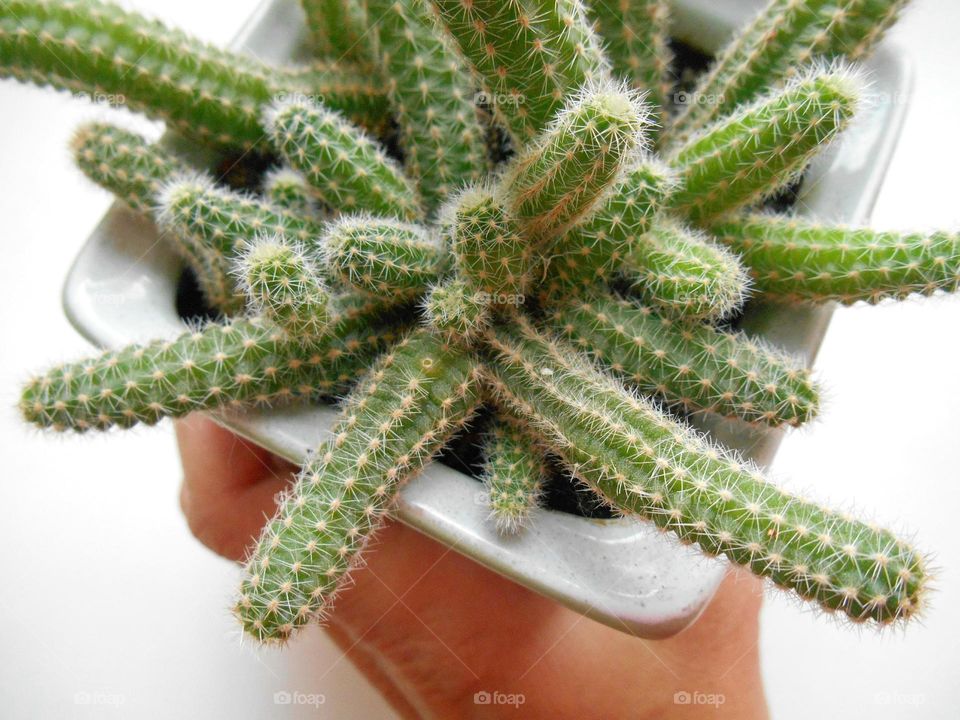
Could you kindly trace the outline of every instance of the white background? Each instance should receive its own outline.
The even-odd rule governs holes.
[[[81,120],[119,116],[61,95],[0,81],[0,338],[0,468],[0,714],[4,717],[197,717],[250,718],[286,716],[272,699],[278,689],[325,694],[326,704],[300,713],[324,717],[366,718],[390,715],[385,706],[319,631],[312,631],[285,653],[257,651],[241,641],[226,607],[238,578],[237,568],[213,556],[192,539],[179,513],[177,498],[180,470],[169,426],[101,437],[55,438],[26,429],[14,412],[18,385],[34,368],[89,352],[60,312],[59,289],[73,255],[111,200],[73,169],[66,146],[71,131]],[[827,409],[815,426],[788,436],[775,465],[776,474],[831,500],[869,511],[876,519],[915,534],[918,543],[934,552],[939,577],[928,615],[908,630],[879,635],[836,624],[779,595],[770,595],[763,614],[762,656],[770,704],[776,718],[955,718],[960,699],[960,547],[957,524],[960,476],[960,297],[838,311],[816,367],[830,390]],[[914,58],[919,75],[907,125],[874,218],[875,227],[960,229],[960,119],[960,4],[953,0],[918,0],[891,37]],[[256,1],[139,0],[129,3],[214,42],[227,43]]]

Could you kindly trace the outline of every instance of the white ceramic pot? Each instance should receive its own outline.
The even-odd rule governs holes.
[[[395,514],[404,522],[499,573],[610,626],[645,637],[663,637],[676,633],[693,621],[711,597],[725,573],[725,562],[703,558],[695,548],[685,547],[647,523],[633,519],[594,520],[548,510],[538,511],[529,527],[516,537],[500,537],[489,521],[481,484],[436,462],[401,491]],[[180,263],[148,221],[116,203],[93,232],[72,268],[64,289],[64,309],[79,332],[98,345],[109,346],[176,334],[184,328],[174,308]],[[867,65],[878,101],[834,149],[819,159],[806,178],[798,204],[798,212],[838,221],[867,221],[900,130],[911,78],[902,55],[887,45]],[[292,407],[261,412],[214,414],[217,421],[296,463],[325,436],[337,413],[326,407]],[[297,0],[265,0],[242,30],[233,46],[271,62],[303,57],[305,32]],[[831,308],[802,309],[751,305],[743,328],[812,361],[828,326]],[[740,0],[675,0],[675,35],[701,50],[712,53],[760,5]],[[706,419],[699,424],[721,441],[764,465],[772,461],[781,433],[756,431],[731,422]]]

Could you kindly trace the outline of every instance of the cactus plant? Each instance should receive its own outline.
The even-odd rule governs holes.
[[[799,359],[717,322],[734,314],[750,291],[784,301],[869,300],[958,287],[956,234],[896,234],[832,227],[756,211],[766,198],[801,175],[813,156],[845,129],[861,103],[859,76],[844,65],[807,62],[815,52],[856,59],[874,43],[903,3],[896,0],[776,1],[725,52],[701,85],[735,88],[730,107],[672,122],[660,158],[649,153],[653,131],[634,85],[647,88],[661,118],[665,102],[662,5],[657,1],[594,8],[596,30],[580,0],[305,1],[316,45],[389,79],[389,108],[399,127],[399,147],[390,148],[350,121],[363,114],[370,129],[386,127],[387,111],[367,81],[351,84],[349,67],[335,72],[352,93],[324,93],[316,70],[267,68],[99,3],[12,0],[0,10],[0,70],[42,83],[73,87],[51,64],[37,32],[77,63],[84,85],[127,91],[134,105],[209,143],[259,148],[281,164],[254,192],[227,189],[160,146],[100,125],[79,134],[75,144],[78,163],[91,177],[155,220],[177,245],[225,317],[166,341],[123,348],[50,370],[26,384],[19,409],[38,426],[81,431],[156,422],[162,417],[347,393],[338,425],[307,462],[255,546],[235,609],[246,631],[260,641],[285,641],[310,620],[323,617],[405,481],[424,466],[487,400],[497,404],[495,427],[485,442],[487,495],[496,525],[503,532],[520,531],[549,478],[542,459],[547,450],[614,512],[642,517],[710,555],[722,555],[831,612],[880,625],[906,620],[923,609],[930,580],[925,556],[889,532],[777,489],[749,462],[701,437],[663,407],[774,427],[803,425],[819,411],[819,387]],[[478,103],[509,133],[513,153],[491,174]],[[119,76],[136,47],[146,54],[142,72]],[[310,99],[274,95],[310,87]],[[615,19],[630,20],[617,36]]]

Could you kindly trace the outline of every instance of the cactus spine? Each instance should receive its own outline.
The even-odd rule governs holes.
[[[415,193],[399,167],[383,153],[376,142],[359,128],[346,121],[340,115],[317,104],[302,100],[287,100],[272,106],[265,116],[265,123],[274,147],[291,166],[303,174],[319,200],[327,207],[335,211],[354,212],[362,209],[407,220],[414,220],[421,215]]]
[[[471,0],[430,0],[443,25],[456,45],[475,71],[499,120],[509,128],[519,146],[533,138],[546,128],[563,105],[566,97],[580,88],[607,78],[609,70],[598,40],[586,17],[584,7],[580,0]]]
[[[771,300],[811,303],[834,301],[849,304],[859,301],[876,302],[891,298],[904,298],[912,294],[928,295],[938,291],[955,291],[960,285],[960,238],[957,233],[937,232],[927,234],[885,232],[866,229],[828,226],[800,219],[755,214],[726,221],[713,228],[718,238],[741,256],[750,268],[756,292]]]
[[[484,143],[485,136],[478,119],[469,73],[443,35],[436,30],[425,0],[365,0],[367,14],[376,21],[373,25],[383,76],[388,85],[390,102],[401,127],[401,141],[406,157],[406,166],[411,176],[416,179],[425,208],[432,214],[461,183],[480,181],[487,170],[487,152]]]
[[[247,631],[260,641],[283,641],[309,620],[327,613],[336,594],[360,552],[388,510],[399,487],[422,468],[432,455],[470,418],[479,402],[477,372],[470,358],[448,346],[427,331],[420,329],[390,350],[373,369],[368,379],[346,399],[340,423],[333,429],[332,438],[320,446],[308,460],[292,492],[285,498],[275,519],[267,525],[250,560],[235,610]]]
[[[527,523],[531,514],[538,506],[547,472],[543,459],[543,453],[536,441],[522,429],[522,425],[515,419],[500,413],[496,418],[489,434],[484,443],[485,460],[482,473],[489,500],[491,515],[500,534],[509,535],[519,532]]]
[[[808,370],[799,360],[741,333],[719,331],[707,325],[678,322],[659,317],[648,308],[610,296],[599,296],[557,307],[551,314],[551,325],[575,346],[601,361],[603,365],[631,382],[643,393],[658,396],[687,412],[703,411],[771,426],[798,426],[815,417],[819,408],[819,391]]]
[[[469,283],[461,279],[454,278],[432,288],[424,300],[424,309],[428,324],[439,332],[452,344],[472,344],[491,323],[491,304],[488,298]]]
[[[766,482],[755,467],[712,445],[631,394],[560,345],[521,323],[519,327],[498,329],[489,341],[495,357],[485,373],[503,403],[536,427],[555,451],[605,500],[620,511],[646,518],[709,554],[722,555],[829,611],[838,611],[859,622],[891,623],[908,618],[922,608],[927,580],[924,557],[889,532],[789,494]]]
[[[390,302],[405,301],[423,293],[429,285],[437,281],[447,262],[447,253],[433,233],[422,226],[362,215],[345,217],[327,227],[325,252],[328,271],[341,282]]]
[[[383,98],[361,72],[346,65],[321,62],[306,68],[275,68],[243,56],[212,47],[160,23],[96,0],[74,3],[39,0],[11,0],[0,6],[0,76],[32,81],[75,92],[108,96],[111,100],[170,123],[184,133],[210,143],[254,148],[262,139],[261,110],[281,94],[322,95],[330,106],[358,118],[383,114]]]
[[[818,56],[860,59],[878,42],[909,0],[771,0],[746,29],[726,47],[709,73],[703,76],[691,96],[694,101],[688,104],[669,130],[670,141],[683,142],[694,133],[743,104],[754,100],[769,89],[784,82]]]
[[[787,87],[740,110],[705,130],[676,151],[670,162],[678,171],[680,185],[670,201],[673,208],[688,215],[693,222],[703,223],[743,206],[757,202],[787,184],[801,172],[813,156],[846,127],[859,105],[861,92],[859,80],[847,70],[836,69],[824,72],[815,71],[790,83]]]

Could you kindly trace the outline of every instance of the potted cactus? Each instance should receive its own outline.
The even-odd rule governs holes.
[[[690,428],[685,415],[755,428],[800,426],[818,412],[818,388],[802,361],[733,327],[744,315],[786,305],[778,322],[803,322],[805,307],[954,291],[960,278],[960,251],[955,233],[895,234],[818,223],[775,208],[771,200],[792,187],[862,110],[865,89],[854,63],[867,56],[905,3],[901,0],[836,3],[774,0],[724,48],[675,109],[663,3],[602,4],[437,0],[304,3],[317,59],[299,66],[272,66],[216,48],[101,2],[11,0],[0,7],[0,74],[58,87],[122,95],[131,107],[167,121],[179,138],[159,145],[105,123],[78,130],[73,149],[80,169],[156,224],[168,249],[193,276],[213,317],[152,343],[123,346],[40,373],[24,387],[20,407],[27,420],[43,428],[83,432],[146,424],[196,411],[219,411],[238,428],[250,427],[248,409],[312,403],[343,394],[333,431],[302,457],[302,471],[252,551],[234,609],[246,632],[261,642],[283,642],[325,613],[406,482],[482,413],[488,432],[468,440],[481,456],[492,528],[523,535],[557,464],[610,513],[639,519],[712,556],[722,556],[830,612],[878,626],[904,622],[922,610],[930,583],[924,554],[890,532],[776,488],[756,464]],[[238,159],[269,172],[231,188],[208,169],[235,167]],[[267,417],[259,426],[281,446],[285,430]]]

